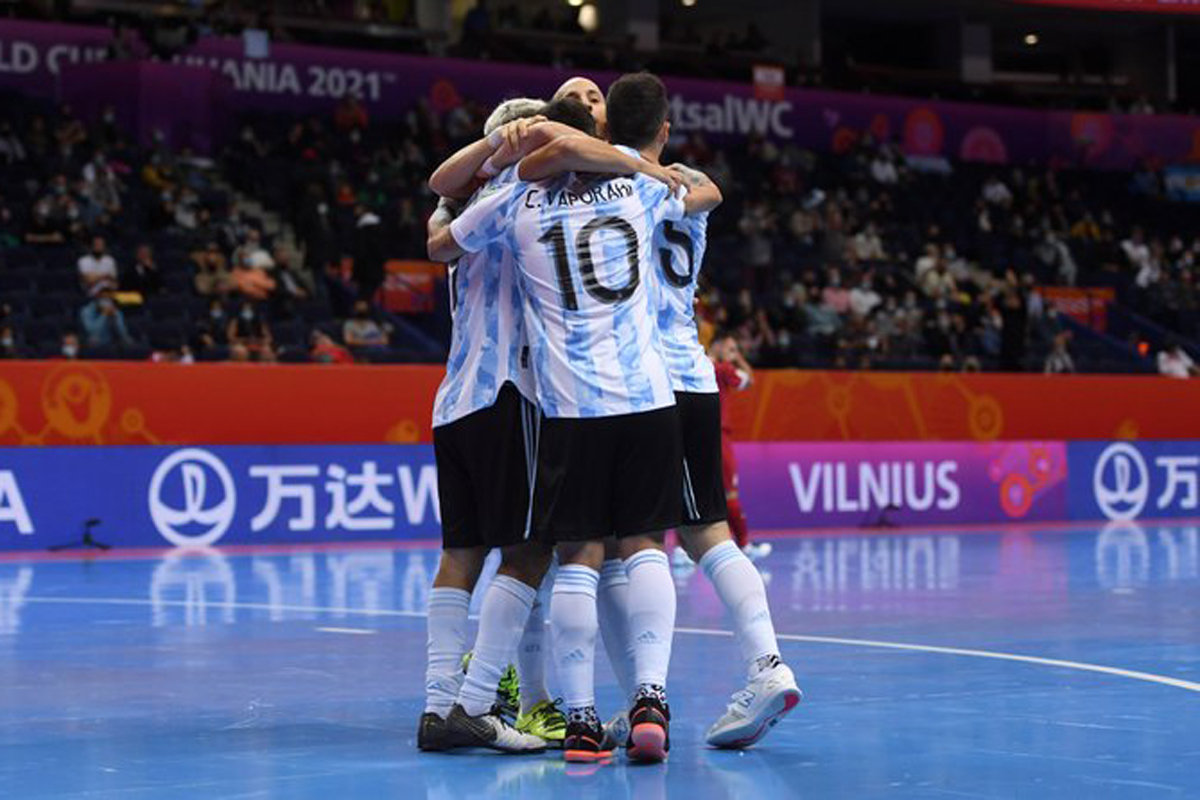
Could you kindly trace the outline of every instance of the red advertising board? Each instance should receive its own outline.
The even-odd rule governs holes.
[[[5,362],[0,369],[0,446],[27,445],[191,444],[313,444],[430,442],[430,408],[444,370],[433,366],[169,364],[61,362]],[[735,396],[732,412],[736,439],[766,441],[818,441],[1154,439],[1200,439],[1200,382],[1154,377],[842,372],[781,370],[758,372],[754,386]]]

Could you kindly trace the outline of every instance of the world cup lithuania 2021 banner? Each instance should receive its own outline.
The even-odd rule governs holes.
[[[376,117],[397,117],[423,103],[443,113],[470,99],[488,106],[515,95],[548,97],[570,73],[545,67],[432,58],[291,44],[271,44],[265,57],[248,55],[241,39],[203,37],[174,57],[175,80],[164,74],[171,65],[156,65],[154,69],[114,71],[108,80],[89,74],[88,67],[103,59],[112,34],[105,28],[21,22],[0,22],[0,86],[37,96],[69,100],[95,109],[104,104],[127,107],[130,91],[138,90],[143,109],[178,106],[179,85],[200,80],[183,67],[205,68],[219,75],[229,91],[203,85],[201,95],[224,111],[329,115],[336,100],[350,93],[359,96]],[[1057,112],[790,88],[775,98],[757,97],[751,84],[666,77],[675,133],[698,132],[716,140],[763,136],[821,150],[846,149],[867,132],[878,139],[895,139],[906,154],[999,164],[1056,161],[1099,168],[1130,168],[1147,159],[1168,164],[1200,160],[1200,119],[1186,117]],[[223,115],[190,110],[188,125],[169,126],[158,116],[159,127],[177,128],[190,144],[218,141],[221,131],[195,131],[197,125],[218,125]],[[615,73],[590,73],[603,87]]]

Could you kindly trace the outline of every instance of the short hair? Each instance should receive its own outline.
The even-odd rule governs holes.
[[[659,78],[647,71],[623,75],[609,87],[606,99],[608,135],[611,143],[641,149],[652,143],[667,119],[669,108],[665,86]]]
[[[578,130],[590,136],[596,136],[596,121],[586,106],[575,98],[563,97],[546,104],[540,111],[541,115],[552,121],[557,122]]]
[[[494,109],[485,122],[484,127],[485,136],[490,134],[498,128],[512,121],[533,116],[538,113],[544,104],[541,100],[520,97],[510,99],[501,103]]]

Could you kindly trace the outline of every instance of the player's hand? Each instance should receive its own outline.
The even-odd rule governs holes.
[[[539,115],[515,120],[506,124],[492,134],[491,142],[499,139],[501,144],[506,145],[511,151],[519,151],[531,128],[537,123],[546,121],[545,117]]]
[[[664,183],[668,188],[671,195],[674,196],[683,184],[682,176],[677,172],[656,164],[645,162],[641,166],[641,172],[649,177]]]

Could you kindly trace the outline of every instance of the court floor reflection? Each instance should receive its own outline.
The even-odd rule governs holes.
[[[741,755],[702,748],[702,733],[738,684],[738,656],[715,591],[695,569],[676,568],[680,615],[671,678],[674,747],[669,764],[647,769],[616,765],[577,773],[552,756],[522,759],[474,755],[419,756],[413,746],[424,671],[424,609],[437,561],[436,549],[413,545],[241,552],[213,550],[69,557],[4,556],[0,571],[0,795],[17,797],[336,796],[541,796],[701,798],[807,796],[1195,796],[1200,790],[1200,527],[1115,523],[1098,528],[848,532],[779,537],[763,568],[786,658],[796,667],[807,701],[759,747]],[[605,664],[597,671],[602,712],[617,707],[616,683]]]

